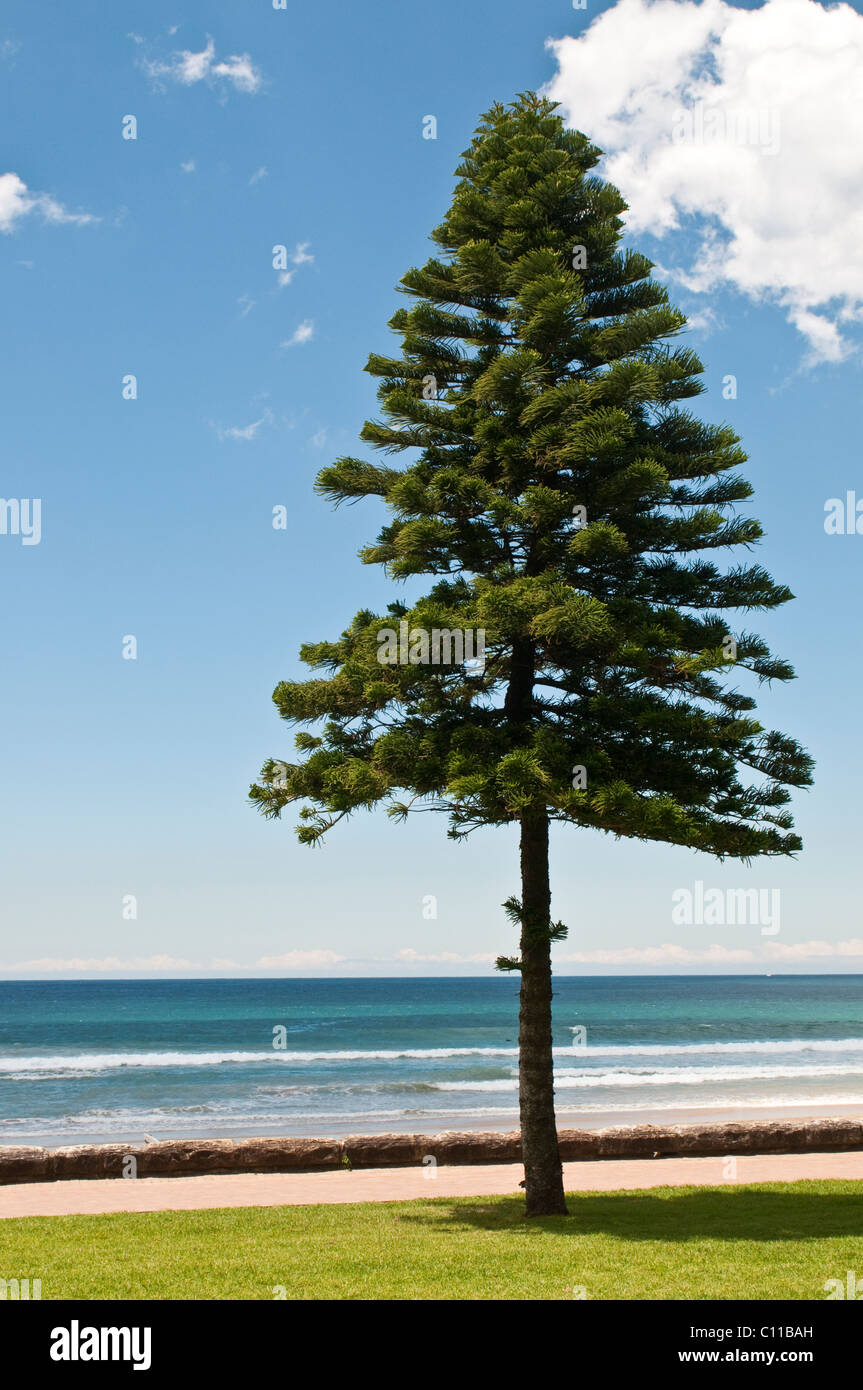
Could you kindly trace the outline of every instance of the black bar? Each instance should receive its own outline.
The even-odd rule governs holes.
[[[515,1327],[511,1305],[485,1301],[400,1303],[351,1301],[189,1302],[5,1302],[0,1308],[5,1359],[14,1353],[17,1373],[37,1372],[53,1381],[123,1375],[215,1374],[220,1385],[236,1375],[244,1384],[279,1371],[279,1385],[295,1384],[298,1376],[318,1375],[330,1382],[336,1370],[373,1372],[375,1363],[388,1380],[423,1367],[427,1373],[446,1356],[448,1377],[459,1381],[474,1357],[487,1371],[500,1361],[506,1369]],[[551,1337],[541,1358],[548,1372],[552,1361],[583,1369],[596,1358],[596,1372],[636,1372],[648,1378],[676,1367],[676,1375],[697,1379],[709,1367],[728,1371],[756,1366],[764,1373],[801,1369],[822,1378],[854,1363],[860,1341],[860,1317],[834,1301],[607,1301],[519,1302],[516,1318],[543,1321]],[[103,1351],[102,1328],[120,1330],[104,1339],[105,1360],[84,1359],[80,1352]],[[79,1359],[52,1359],[52,1347],[71,1356],[77,1347]]]

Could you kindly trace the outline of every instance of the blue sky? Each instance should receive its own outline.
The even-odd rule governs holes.
[[[567,77],[562,56],[545,41],[586,36],[576,60],[600,50],[599,20],[621,6],[479,0],[434,6],[239,3],[126,5],[6,2],[0,29],[0,261],[4,331],[2,497],[42,499],[41,543],[0,534],[4,624],[2,972],[17,977],[59,973],[481,973],[514,943],[499,904],[518,887],[515,833],[489,830],[453,846],[441,818],[395,826],[382,815],[356,818],[315,851],[297,845],[290,822],[266,823],[245,803],[248,786],[267,756],[291,758],[294,740],[270,703],[275,682],[300,673],[299,643],[337,635],[359,606],[381,606],[398,591],[355,555],[381,524],[375,504],[334,511],[311,490],[316,471],[338,454],[363,452],[356,435],[376,406],[373,381],[361,371],[369,350],[388,351],[398,277],[431,253],[427,237],[447,206],[458,157],[490,102]],[[755,512],[768,532],[757,558],[799,596],[779,614],[744,620],[797,665],[799,681],[762,693],[764,722],[796,735],[818,759],[816,787],[794,800],[806,851],[795,861],[722,866],[687,851],[612,841],[590,832],[559,832],[553,846],[554,909],[572,931],[558,955],[561,971],[861,970],[858,785],[863,750],[857,694],[863,673],[857,620],[863,537],[825,535],[824,501],[863,487],[859,438],[858,266],[848,266],[849,299],[839,312],[833,284],[812,283],[789,245],[785,281],[770,251],[700,275],[713,253],[679,183],[667,195],[683,212],[670,232],[644,193],[652,146],[631,178],[641,222],[633,241],[676,274],[671,297],[696,318],[689,337],[707,366],[701,414],[733,423],[749,452]],[[711,887],[782,889],[781,930],[767,939],[758,926],[674,925],[671,894],[699,880]],[[567,116],[591,134],[611,128],[592,95]],[[853,222],[860,185],[838,168],[831,188]],[[752,246],[746,211],[727,206],[717,226]],[[826,22],[813,0],[793,0],[801,24]],[[286,245],[291,279],[280,287],[271,248]],[[676,16],[630,0],[661,32]],[[782,161],[770,166],[777,220],[782,217]],[[287,529],[272,529],[272,508],[287,507]],[[137,638],[137,660],[122,659],[125,636]],[[126,375],[137,377],[137,400],[122,398]],[[737,399],[722,399],[726,375],[737,377]],[[437,139],[422,138],[426,115],[437,118]],[[137,139],[121,135],[127,115],[137,120]],[[123,918],[126,895],[136,898],[137,918]],[[426,896],[436,898],[437,918],[423,917]],[[863,19],[845,5],[853,37]],[[811,262],[832,249],[811,240]]]

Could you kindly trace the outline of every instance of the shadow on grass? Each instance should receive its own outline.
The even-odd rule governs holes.
[[[437,1200],[423,1211],[404,1211],[399,1218],[402,1222],[441,1227],[573,1236],[594,1234],[636,1241],[685,1241],[697,1239],[774,1242],[824,1239],[834,1237],[863,1237],[863,1205],[859,1191],[825,1191],[812,1184],[804,1191],[786,1186],[700,1189],[668,1189],[606,1194],[567,1193],[568,1217],[525,1217],[523,1198]]]

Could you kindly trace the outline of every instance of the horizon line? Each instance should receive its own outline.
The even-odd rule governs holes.
[[[308,975],[299,973],[291,975],[261,975],[249,974],[227,975],[186,975],[166,974],[159,976],[113,975],[107,972],[96,975],[47,975],[17,978],[0,974],[0,984],[13,983],[187,983],[254,980],[263,981],[352,982],[358,980],[377,980],[414,982],[424,980],[507,980],[518,973],[495,972],[481,975],[460,974],[400,975]],[[553,973],[553,979],[674,979],[795,978],[808,975],[829,978],[863,977],[863,970],[847,971],[786,971],[680,972],[646,972],[571,974]]]

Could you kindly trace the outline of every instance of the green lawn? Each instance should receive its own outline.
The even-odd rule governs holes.
[[[571,1299],[576,1285],[591,1299],[825,1299],[824,1282],[854,1269],[863,1278],[863,1188],[853,1181],[815,1181],[718,1188],[666,1188],[647,1191],[570,1195],[570,1217],[525,1220],[520,1197],[444,1199],[391,1203],[14,1219],[0,1221],[0,1278],[42,1278],[42,1299],[272,1299],[281,1285],[288,1299]]]

